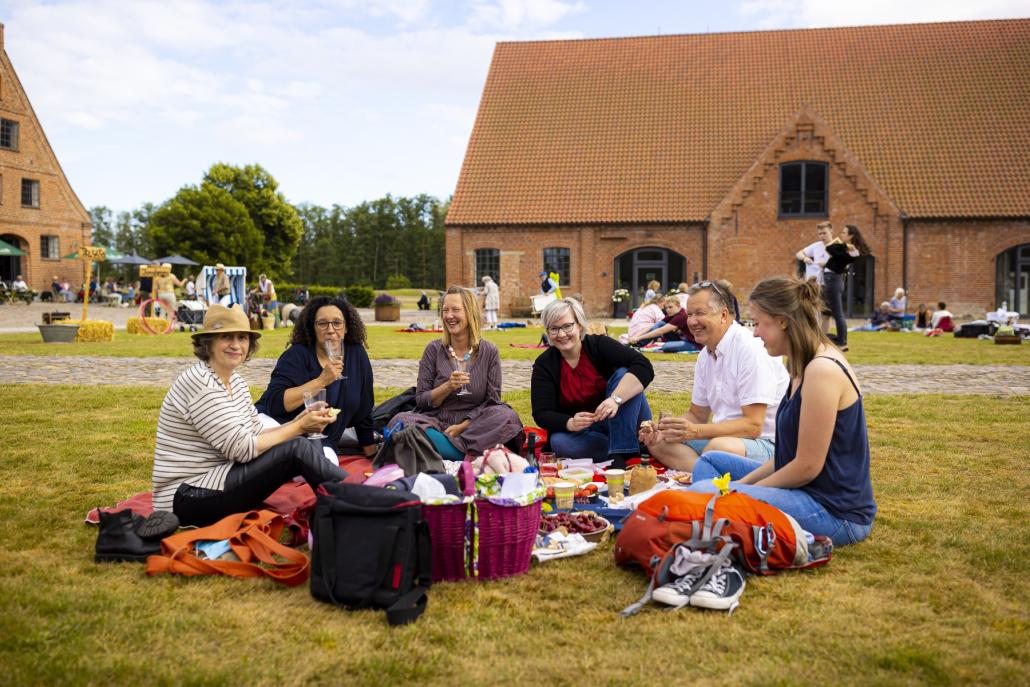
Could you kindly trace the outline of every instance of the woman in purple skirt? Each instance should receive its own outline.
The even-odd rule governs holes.
[[[419,365],[415,411],[400,413],[391,420],[389,428],[394,429],[400,424],[421,426],[442,457],[448,460],[461,460],[467,454],[479,454],[499,443],[516,449],[522,446],[523,426],[516,412],[501,400],[502,376],[498,349],[495,345],[481,338],[481,319],[477,299],[471,290],[452,285],[445,294],[442,306],[443,336],[427,345]]]

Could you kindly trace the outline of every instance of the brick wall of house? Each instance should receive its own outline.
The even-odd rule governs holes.
[[[570,250],[570,281],[561,285],[563,295],[582,294],[587,312],[592,316],[610,316],[612,308],[610,299],[614,284],[614,260],[628,250],[648,246],[668,249],[686,256],[688,278],[695,272],[702,272],[702,230],[699,225],[641,226],[639,227],[586,226],[574,227],[447,227],[446,234],[447,283],[472,286],[475,276],[475,253],[477,249],[494,248],[500,250],[500,269],[501,315],[508,314],[514,296],[530,296],[539,292],[544,248],[564,247]]]
[[[479,248],[501,249],[502,314],[507,312],[512,295],[537,293],[543,247],[566,246],[571,250],[571,284],[563,284],[564,293],[582,293],[589,315],[610,314],[614,259],[628,250],[649,246],[671,249],[687,257],[687,277],[722,278],[732,282],[746,312],[746,294],[763,277],[794,272],[796,252],[816,240],[816,225],[828,218],[838,232],[846,223],[859,226],[875,258],[873,304],[889,299],[897,287],[907,285],[911,312],[920,303],[932,304],[943,299],[957,316],[979,316],[995,306],[996,257],[1007,249],[1030,242],[1029,220],[955,220],[947,221],[903,220],[901,212],[821,121],[800,117],[777,136],[713,211],[707,229],[707,271],[703,266],[705,231],[701,225],[651,226],[505,227],[447,228],[448,282],[471,284],[474,273],[474,251]],[[795,161],[828,162],[828,213],[826,217],[779,218],[779,165]]]
[[[998,255],[1011,248],[1030,242],[1030,220],[996,220],[908,221],[908,292],[910,308],[914,309],[919,303],[934,304],[938,301],[947,302],[949,310],[961,317],[983,317],[985,312],[996,308],[1001,304],[996,303],[996,262]]]
[[[27,254],[20,259],[20,270],[30,287],[38,291],[47,290],[54,274],[77,285],[82,282],[83,268],[81,261],[43,259],[41,255],[41,236],[56,236],[58,240],[58,256],[69,254],[90,240],[91,230],[89,215],[70,187],[21,86],[9,58],[3,48],[3,28],[0,24],[0,117],[19,123],[18,146],[16,150],[0,149],[0,238],[18,247]],[[39,208],[22,207],[21,199],[22,179],[39,180]]]

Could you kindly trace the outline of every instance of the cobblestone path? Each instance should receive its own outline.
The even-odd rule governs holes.
[[[92,357],[0,356],[0,383],[28,383],[147,386],[169,387],[181,370],[195,361],[191,358],[140,358]],[[855,368],[865,393],[876,395],[911,393],[1011,395],[1030,395],[1030,366],[970,365],[860,365]],[[383,359],[372,361],[376,385],[382,387],[406,387],[416,383],[418,360]],[[649,389],[667,392],[689,392],[692,385],[694,362],[655,362],[656,377]],[[504,361],[502,365],[505,391],[529,389],[532,361]],[[275,362],[271,359],[255,359],[243,366],[241,372],[253,389],[261,389],[266,386]]]

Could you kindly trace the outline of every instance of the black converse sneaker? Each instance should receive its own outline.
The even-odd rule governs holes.
[[[726,565],[718,571],[696,592],[689,599],[690,605],[710,609],[732,611],[737,605],[746,585],[743,574],[734,565]]]
[[[654,590],[652,597],[655,601],[679,608],[684,606],[691,602],[691,597],[686,594],[690,589],[704,574],[707,568],[699,566],[692,569],[685,575],[673,581]]]

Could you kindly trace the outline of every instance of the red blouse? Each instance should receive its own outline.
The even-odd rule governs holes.
[[[606,396],[607,380],[599,374],[589,358],[585,353],[581,353],[578,365],[573,369],[564,358],[561,360],[560,405],[565,411],[574,414],[578,412],[593,412]]]

